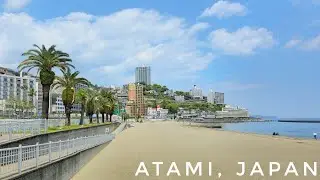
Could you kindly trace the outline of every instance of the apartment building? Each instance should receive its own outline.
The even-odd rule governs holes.
[[[29,93],[31,89],[32,89],[36,90],[37,84],[36,78],[26,73],[19,73],[13,70],[1,67],[0,68],[0,96],[1,104],[0,114],[4,115],[8,115],[9,111],[7,111],[9,107],[8,105],[7,105],[9,101],[7,100],[11,99],[19,101],[31,102],[35,107],[36,105],[37,98],[36,96]],[[11,115],[14,112],[10,111]],[[36,110],[32,110],[33,113]]]

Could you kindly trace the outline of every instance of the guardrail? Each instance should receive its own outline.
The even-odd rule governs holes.
[[[42,165],[58,160],[75,153],[80,152],[105,143],[113,140],[118,133],[122,132],[126,128],[127,122],[123,122],[112,132],[109,134],[97,135],[93,136],[83,137],[62,141],[51,142],[40,144],[38,143],[34,145],[23,146],[21,145],[17,147],[12,148],[0,149],[0,179],[11,176],[16,174],[20,174],[24,171],[29,169],[36,168]]]
[[[41,133],[46,132],[47,128],[46,122],[43,120],[28,120],[22,119],[24,120],[0,120],[0,142],[11,140],[27,136],[40,134]]]
[[[92,136],[86,137],[82,137],[74,139],[62,141],[43,143],[45,144],[40,144],[25,146],[20,145],[19,147],[3,149],[0,149],[0,179],[6,177],[16,174],[19,174],[26,170],[33,168],[39,167],[39,166],[65,157],[72,154],[89,149],[98,145],[111,141],[116,136],[113,134],[105,134],[103,135]]]
[[[37,135],[42,133],[46,133],[49,127],[61,127],[65,125],[65,119],[47,119],[49,120],[41,119],[19,119],[15,120],[0,120],[0,143],[2,142],[11,141],[15,139],[22,138],[28,136]],[[72,119],[71,121],[71,125],[78,124],[79,124],[80,120],[78,119]],[[83,124],[88,124],[89,120],[85,119]]]

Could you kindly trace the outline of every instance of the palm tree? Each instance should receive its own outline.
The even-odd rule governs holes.
[[[106,103],[107,111],[107,118],[109,114],[110,121],[111,123],[112,119],[112,116],[114,112],[116,104],[115,103],[115,99],[113,98],[108,98],[107,105]]]
[[[81,114],[80,121],[79,125],[83,125],[84,118],[84,114],[86,107],[85,108],[88,98],[88,91],[84,89],[80,89],[76,94],[76,101],[78,101],[81,105]]]
[[[23,56],[27,56],[27,59],[24,60],[19,64],[18,69],[21,71],[27,69],[27,72],[35,68],[38,69],[38,73],[40,73],[40,80],[42,85],[43,91],[42,115],[42,117],[48,119],[49,101],[49,94],[50,88],[55,78],[55,74],[53,70],[54,68],[58,68],[64,70],[70,67],[75,67],[69,62],[73,62],[72,61],[67,53],[57,50],[55,45],[52,45],[48,50],[43,44],[41,48],[37,45],[34,45],[35,49],[31,49],[21,55]]]
[[[98,96],[98,102],[100,106],[99,111],[102,116],[102,123],[105,123],[105,115],[107,111],[106,102],[107,99],[103,96],[103,92],[101,90]]]
[[[65,111],[67,118],[67,120],[66,125],[70,126],[70,119],[72,106],[74,102],[75,98],[75,87],[77,84],[81,84],[88,85],[90,84],[88,80],[84,78],[82,78],[76,77],[79,75],[79,71],[71,72],[70,68],[66,68],[68,69],[62,69],[63,76],[61,77],[56,77],[56,80],[53,82],[52,87],[56,89],[59,88],[63,88],[62,95],[62,100],[65,107]]]
[[[92,117],[95,112],[95,108],[96,104],[95,104],[98,94],[98,92],[94,89],[88,89],[88,93],[86,108],[87,116],[89,116],[90,125],[92,123],[93,123]]]

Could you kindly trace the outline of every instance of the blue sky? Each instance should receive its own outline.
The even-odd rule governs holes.
[[[320,53],[320,0],[271,0],[267,1],[245,0],[216,1],[210,0],[191,1],[175,0],[120,0],[116,1],[94,0],[0,0],[2,6],[0,18],[0,66],[15,68],[22,59],[20,53],[30,48],[34,44],[43,44],[47,45],[56,44],[58,48],[71,54],[75,65],[82,75],[95,83],[102,85],[114,84],[119,85],[134,81],[134,67],[141,65],[150,65],[152,69],[152,79],[154,83],[164,84],[173,89],[189,90],[195,84],[202,88],[206,93],[209,89],[225,92],[226,103],[247,107],[252,114],[269,115],[275,115],[281,117],[320,117],[320,85],[319,81]]]

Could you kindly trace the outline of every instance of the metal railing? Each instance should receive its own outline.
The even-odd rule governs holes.
[[[113,134],[104,134],[102,135],[83,137],[63,141],[51,142],[40,144],[24,146],[20,145],[19,147],[3,149],[0,149],[0,179],[11,175],[18,174],[28,169],[35,168],[41,165],[60,159],[64,158],[66,156],[88,149],[107,142],[111,141],[116,136]],[[118,129],[122,127],[116,128]]]
[[[47,126],[45,121],[43,120],[34,120],[36,119],[29,120],[23,119],[21,120],[0,120],[0,142],[6,141],[10,141],[14,139],[21,138],[26,136],[35,135],[46,132],[47,130]]]
[[[42,133],[46,133],[49,127],[60,127],[65,126],[65,119],[51,119],[47,120],[43,119],[19,119],[15,120],[9,119],[7,120],[0,120],[0,143],[10,141],[28,136],[37,135]],[[79,124],[80,120],[78,119],[72,119],[71,121],[71,125]],[[84,123],[84,124],[88,124],[90,122],[86,119],[85,118]]]

